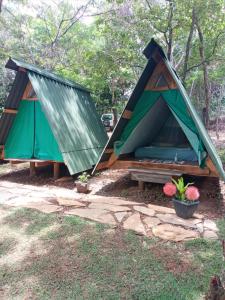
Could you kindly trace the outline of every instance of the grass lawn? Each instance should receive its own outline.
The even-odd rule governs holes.
[[[222,264],[222,253],[220,241],[207,242],[201,239],[181,244],[163,242],[156,239],[148,239],[138,236],[131,232],[126,232],[109,228],[100,224],[88,222],[77,217],[64,217],[59,214],[44,214],[30,209],[12,209],[0,207],[0,299],[142,299],[166,299],[174,299],[183,300],[202,299],[208,288],[210,277],[221,270]],[[220,219],[221,236],[225,236],[225,221]]]

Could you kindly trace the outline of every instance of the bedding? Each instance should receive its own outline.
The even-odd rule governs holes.
[[[168,147],[164,147],[149,146],[145,147],[141,147],[136,149],[135,154],[135,158],[142,159],[151,158],[149,159],[173,160],[174,162],[179,161],[187,161],[194,162],[198,161],[197,157],[194,151],[190,148],[184,148]]]

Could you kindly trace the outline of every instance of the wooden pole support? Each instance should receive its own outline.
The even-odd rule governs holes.
[[[144,191],[145,187],[145,183],[142,181],[138,181],[138,186],[141,191]]]
[[[16,114],[17,114],[18,111],[14,109],[4,109],[3,113]]]
[[[30,176],[35,176],[36,174],[35,162],[30,162]]]
[[[56,162],[54,162],[53,165],[54,179],[55,180],[59,178],[60,172],[60,163]]]

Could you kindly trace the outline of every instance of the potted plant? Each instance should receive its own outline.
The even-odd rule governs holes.
[[[193,186],[193,183],[189,183],[185,185],[183,177],[182,177],[177,180],[172,179],[172,182],[169,182],[164,185],[163,190],[164,194],[167,196],[173,197],[172,199],[174,207],[175,210],[177,215],[182,218],[187,219],[192,217],[200,202],[198,200],[200,195],[197,187]]]
[[[83,172],[82,174],[78,176],[78,180],[74,183],[76,183],[77,192],[80,193],[88,193],[89,191],[89,184],[88,182],[90,175],[87,174],[87,172]]]

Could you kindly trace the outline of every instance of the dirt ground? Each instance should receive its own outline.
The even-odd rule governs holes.
[[[154,183],[147,183],[143,192],[138,187],[137,182],[131,180],[128,172],[124,170],[108,170],[97,174],[91,178],[90,183],[92,189],[92,193],[95,194],[107,197],[123,197],[124,199],[165,206],[172,207],[172,203],[170,198],[165,197],[162,191],[162,185]],[[16,165],[12,165],[8,164],[0,166],[0,180],[36,186],[55,186],[62,187],[73,192],[75,186],[74,182],[77,178],[68,177],[68,173],[65,170],[61,173],[69,178],[65,182],[55,181],[52,177],[52,169],[49,167],[43,167],[38,169],[37,176],[33,177],[29,177],[29,165],[26,163]],[[221,216],[224,214],[225,192],[225,184],[217,178],[212,178],[188,176],[184,176],[185,182],[193,182],[199,189],[201,194],[200,199],[200,205],[197,212],[201,213],[210,218],[216,218]],[[220,133],[220,139],[217,140],[214,132],[210,132],[212,139],[218,150],[225,148],[225,133]]]
[[[107,170],[91,178],[90,183],[93,195],[95,194],[107,197],[121,197],[127,200],[154,204],[168,207],[172,207],[172,203],[170,198],[165,197],[162,191],[162,185],[154,183],[146,183],[144,192],[140,190],[136,181],[132,181],[128,172],[124,170]],[[210,218],[215,218],[220,217],[224,213],[225,191],[225,184],[215,178],[192,177],[184,176],[185,180],[192,182],[200,189],[201,196],[200,197],[200,205],[197,212],[201,213]],[[36,177],[29,177],[29,170],[27,166],[23,167],[25,168],[13,170],[0,176],[0,181],[4,180],[5,181],[37,186],[56,186],[64,188],[71,191],[71,195],[76,186],[74,185],[75,178],[70,177],[66,182],[60,182],[54,181],[52,177],[52,170],[48,168],[40,168]]]

